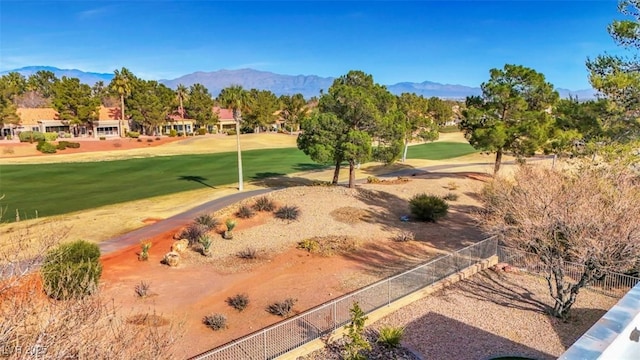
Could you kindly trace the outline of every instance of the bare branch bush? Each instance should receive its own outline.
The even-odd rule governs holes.
[[[478,215],[479,224],[488,234],[497,236],[507,245],[536,254],[546,269],[546,277],[551,295],[554,301],[553,314],[565,319],[580,290],[594,280],[602,279],[606,271],[625,272],[634,269],[640,256],[640,191],[638,175],[630,171],[628,167],[606,166],[584,163],[566,171],[527,166],[519,168],[512,179],[497,178],[486,186],[481,197],[486,209]],[[565,273],[565,261],[584,265],[584,271],[578,280],[569,279]]]

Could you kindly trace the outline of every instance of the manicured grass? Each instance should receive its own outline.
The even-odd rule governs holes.
[[[463,156],[477,152],[472,146],[467,143],[451,142],[436,142],[432,143],[428,143],[412,146],[409,147],[407,157],[411,159],[441,160]]]
[[[113,204],[207,187],[219,187],[237,182],[237,154],[233,152],[223,153],[144,158],[101,162],[18,165],[0,165],[0,193],[6,196],[0,202],[4,215],[2,221],[14,221],[17,208],[22,219],[35,217],[37,212],[39,217],[56,215]],[[244,180],[248,182],[263,178],[322,168],[324,167],[315,163],[301,151],[295,148],[243,151]],[[409,158],[445,159],[474,152],[467,144],[452,143],[432,143],[410,147]]]

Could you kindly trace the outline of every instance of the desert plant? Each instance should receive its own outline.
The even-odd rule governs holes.
[[[100,139],[99,140],[103,141],[106,140],[106,137],[102,136],[98,138]]]
[[[243,294],[236,294],[235,296],[229,297],[226,300],[227,304],[240,312],[244,310],[249,304],[249,298],[247,294],[245,293],[241,293]]]
[[[150,291],[150,283],[146,282],[144,280],[135,286],[135,293],[138,297],[143,298],[149,296],[150,294],[149,289]]]
[[[280,208],[275,212],[275,216],[280,219],[292,221],[297,219],[300,214],[300,209],[296,206],[284,206]]]
[[[151,249],[152,243],[149,241],[142,241],[141,244],[141,251],[138,257],[139,260],[142,261],[147,261],[148,259],[148,255],[150,247]]]
[[[140,134],[139,132],[135,131],[128,131],[126,134],[127,137],[134,138],[139,138]]]
[[[45,256],[41,271],[44,290],[52,298],[60,299],[81,298],[87,295],[93,294],[98,289],[98,282],[102,272],[102,266],[99,261],[100,255],[100,248],[95,244],[80,240],[74,242],[62,244],[48,252]]]
[[[159,137],[155,137],[156,142],[157,141],[161,140],[161,138]]]
[[[239,218],[247,219],[253,217],[255,214],[254,210],[250,207],[246,205],[243,205],[238,208],[236,215]]]
[[[368,176],[367,179],[367,183],[371,183],[373,184],[380,183],[381,181],[378,177],[372,176]]]
[[[405,242],[414,240],[414,236],[413,232],[409,231],[402,231],[394,237],[394,241],[399,242]]]
[[[206,235],[199,237],[199,242],[202,246],[202,254],[206,256],[211,256],[211,252],[210,248],[212,244],[212,240],[210,236]]]
[[[226,239],[231,239],[233,238],[233,234],[232,232],[236,225],[236,221],[235,221],[231,219],[228,219],[225,221],[226,229],[223,234],[223,238]]]
[[[350,310],[351,318],[351,322],[344,328],[348,331],[345,335],[345,359],[358,360],[363,360],[367,358],[362,352],[362,351],[371,349],[371,345],[364,336],[365,322],[368,318],[359,306],[358,302],[354,302]]]
[[[270,313],[277,316],[286,317],[290,314],[293,309],[294,304],[298,301],[296,300],[298,299],[288,298],[283,301],[273,303],[268,306],[266,310]]]
[[[306,239],[301,241],[297,244],[297,248],[300,249],[305,250],[312,253],[318,251],[320,247],[320,245],[318,241],[313,239]]]
[[[447,193],[443,198],[444,200],[449,201],[457,201],[459,197],[458,194],[453,193],[449,192],[451,193]]]
[[[377,342],[388,348],[396,348],[399,346],[404,335],[404,327],[394,327],[384,326],[378,331],[378,335]]]
[[[208,214],[204,214],[195,218],[194,222],[204,226],[209,230],[211,230],[217,227],[220,223],[220,221],[216,218],[215,218]]]
[[[270,212],[274,210],[275,208],[275,204],[272,199],[266,196],[262,196],[262,197],[257,198],[254,204],[253,205],[253,209],[257,211],[265,211]]]
[[[227,328],[227,319],[224,315],[220,314],[212,314],[204,317],[203,322],[205,325],[215,331],[221,330]]]
[[[455,181],[449,181],[446,188],[452,191],[457,190],[459,186]]]
[[[414,196],[409,202],[411,212],[418,220],[430,222],[434,222],[447,215],[449,205],[440,197],[429,195],[423,193]]]
[[[257,251],[256,249],[251,247],[248,247],[238,252],[237,255],[239,258],[246,259],[256,259],[257,257]]]
[[[207,230],[206,226],[200,224],[196,222],[189,224],[186,228],[182,230],[178,237],[178,238],[182,239],[186,239],[189,241],[189,245],[191,246],[198,243],[199,239],[206,234]]]
[[[56,153],[56,146],[52,144],[49,142],[44,141],[40,141],[35,148],[39,151],[47,154]]]

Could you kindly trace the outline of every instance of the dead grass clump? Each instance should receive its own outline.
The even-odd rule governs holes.
[[[161,316],[154,314],[150,314],[138,314],[131,316],[127,319],[127,323],[135,325],[149,326],[156,327],[165,326],[171,323],[167,319]]]
[[[346,254],[355,251],[359,245],[359,241],[354,237],[339,235],[331,235],[327,236],[323,236],[315,237],[301,241],[297,247],[308,251],[312,253],[316,253],[322,256],[332,256],[338,254]]]
[[[370,217],[369,211],[365,209],[352,207],[342,207],[334,210],[330,212],[330,215],[334,220],[348,224],[355,224],[362,221],[369,221]]]

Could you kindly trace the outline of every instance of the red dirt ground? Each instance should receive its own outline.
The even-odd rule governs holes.
[[[0,148],[14,148],[16,155],[8,154],[0,154],[0,157],[49,156],[54,156],[64,154],[82,153],[86,152],[105,151],[114,151],[149,147],[153,147],[185,139],[184,137],[159,137],[159,141],[154,137],[148,137],[142,136],[138,139],[128,138],[104,140],[92,139],[58,139],[73,142],[80,142],[80,148],[68,148],[64,150],[60,150],[53,154],[44,154],[36,150],[36,143],[0,142]],[[150,143],[148,139],[154,140]]]
[[[136,260],[140,246],[134,246],[103,257],[102,294],[107,298],[113,298],[125,316],[146,313],[153,313],[183,323],[184,337],[181,343],[188,340],[188,346],[181,346],[185,357],[195,355],[281,320],[281,318],[267,313],[264,309],[270,304],[291,297],[299,300],[293,308],[299,312],[320,304],[349,291],[343,284],[345,280],[368,269],[371,265],[362,259],[372,255],[378,262],[387,259],[392,262],[395,243],[384,245],[376,242],[375,249],[363,248],[359,261],[341,256],[324,257],[293,248],[281,253],[264,257],[247,270],[229,273],[214,270],[212,265],[197,262],[198,254],[188,250],[185,258],[197,260],[171,268],[160,263],[163,256],[170,248],[174,240],[173,236],[179,228],[153,238],[148,261],[144,262]],[[202,325],[202,317],[214,313],[222,313],[228,318],[228,329],[216,332]],[[247,293],[250,300],[249,307],[242,312],[237,311],[225,303],[226,298],[240,293]],[[136,297],[133,288],[143,280],[151,283],[150,291],[153,295],[143,299]],[[263,218],[251,221],[243,220],[237,230],[261,224]]]

